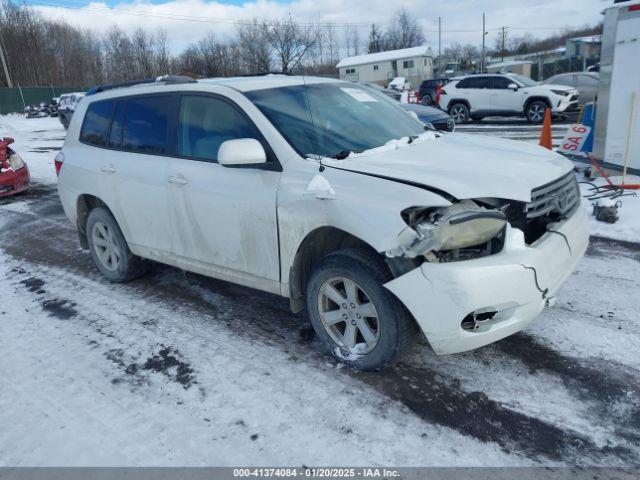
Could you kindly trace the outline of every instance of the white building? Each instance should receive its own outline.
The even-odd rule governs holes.
[[[374,82],[385,86],[392,79],[399,76],[408,78],[413,86],[417,86],[422,80],[431,78],[433,74],[433,55],[431,49],[425,46],[381,52],[344,58],[337,65],[341,79],[365,82]]]

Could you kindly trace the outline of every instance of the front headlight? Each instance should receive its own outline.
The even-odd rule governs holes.
[[[8,162],[12,169],[15,171],[19,170],[25,167],[25,164],[21,157],[16,153],[15,153],[8,157]]]
[[[555,94],[557,95],[564,96],[568,96],[569,94],[570,93],[565,91],[559,90],[552,90],[554,89],[550,90]]]
[[[472,247],[484,244],[499,236],[504,229],[507,223],[506,217],[502,211],[485,208],[470,200],[465,200],[447,207],[422,211],[416,210],[405,212],[405,219],[411,228],[412,232],[399,248],[392,252],[387,252],[392,256],[401,255],[412,258],[432,252],[444,252]]]

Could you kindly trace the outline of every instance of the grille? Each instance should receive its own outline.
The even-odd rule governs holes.
[[[450,132],[454,130],[455,126],[455,122],[452,118],[444,120],[431,123],[433,124],[433,125],[437,130]]]
[[[580,204],[580,193],[578,183],[571,171],[570,173],[548,184],[537,188],[532,191],[532,198],[531,202],[527,204],[525,210],[527,219],[531,219],[554,214],[560,217],[564,217],[571,213]]]

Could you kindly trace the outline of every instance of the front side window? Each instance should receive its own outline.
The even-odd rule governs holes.
[[[510,84],[515,83],[510,79],[504,77],[496,76],[497,77],[493,77],[493,81],[492,88],[495,89],[508,89]]]
[[[178,151],[179,155],[191,158],[213,161],[217,161],[218,150],[224,141],[243,138],[252,138],[260,140],[260,136],[254,126],[231,104],[223,100],[211,97],[192,95],[194,96],[182,96],[178,129]]]
[[[109,133],[109,128],[114,107],[115,101],[109,100],[91,103],[88,107],[81,130],[80,137],[80,141],[95,146],[107,146]]]
[[[425,133],[423,127],[399,107],[395,101],[371,88],[342,82],[320,83],[251,91],[244,93],[271,122],[298,153],[304,156],[316,155],[327,156],[334,156],[347,151],[359,152],[383,145],[391,140]]]
[[[168,135],[173,109],[173,98],[169,95],[157,95],[153,96],[128,98],[127,103],[122,138],[122,148],[129,151],[142,153],[159,154],[167,154],[169,149]]]

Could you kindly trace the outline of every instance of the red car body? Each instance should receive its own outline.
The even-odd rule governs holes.
[[[8,147],[9,144],[13,143],[13,139],[9,138],[0,139],[0,197],[10,196],[21,192],[25,190],[29,187],[30,179],[30,174],[27,164],[22,161],[15,152]],[[19,165],[19,168],[14,169],[15,165]]]

